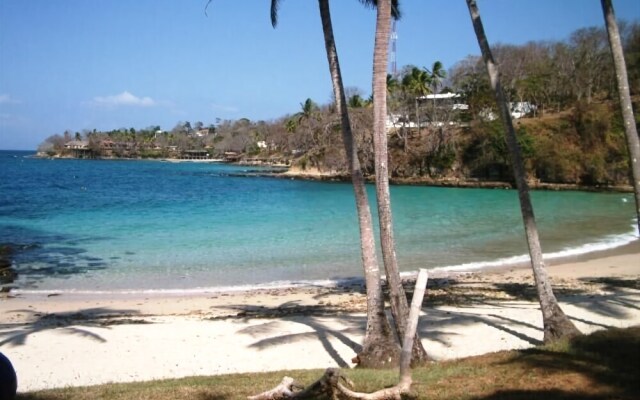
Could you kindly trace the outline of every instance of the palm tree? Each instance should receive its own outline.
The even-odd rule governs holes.
[[[307,98],[304,103],[300,103],[301,109],[302,110],[295,115],[298,117],[298,122],[299,122],[304,119],[308,119],[312,117],[315,112],[318,108],[317,104],[311,99]]]
[[[475,0],[466,0],[475,32],[488,73],[505,130],[506,140],[510,155],[518,192],[526,237],[529,248],[533,273],[543,318],[544,338],[545,343],[552,342],[561,338],[575,336],[581,334],[561,309],[554,295],[545,267],[527,181],[525,177],[524,165],[511,117],[509,107],[500,82],[498,68],[494,61],[487,38],[485,34],[477,5]]]
[[[424,68],[428,72],[430,83],[431,81],[432,93],[434,94],[433,101],[433,122],[437,122],[436,109],[436,101],[435,94],[437,94],[439,85],[440,85],[446,76],[446,72],[444,69],[443,64],[439,61],[435,61],[432,66],[431,70]]]
[[[636,206],[636,213],[638,229],[640,234],[640,143],[633,112],[626,67],[623,50],[613,7],[611,0],[601,0],[605,22],[607,28],[609,41],[612,53],[622,114],[624,123],[632,175]]]
[[[427,71],[418,68],[414,66],[411,69],[409,73],[405,75],[402,81],[402,84],[404,91],[414,98],[416,111],[417,128],[419,133],[420,128],[419,103],[420,99],[430,93],[431,80]]]
[[[387,95],[392,94],[400,88],[400,85],[398,79],[391,74],[387,74],[386,87],[387,85]]]
[[[399,100],[398,95],[402,89],[401,84],[397,77],[391,74],[387,74],[386,82],[388,110],[389,114],[393,114],[398,105]],[[371,96],[371,103],[373,103],[373,93]]]
[[[294,118],[289,118],[285,123],[285,130],[289,133],[293,133],[297,128],[298,124]]]
[[[392,8],[398,14],[397,2],[394,7],[391,0],[378,0],[375,4],[377,8],[376,27],[373,62],[373,77],[372,90],[374,102],[374,114],[373,131],[377,201],[380,229],[380,238],[385,269],[389,287],[391,308],[399,338],[403,337],[407,327],[407,321],[409,310],[406,296],[400,279],[395,248],[389,186],[387,135],[386,128],[387,105],[386,94],[388,51],[391,26]],[[414,340],[412,351],[412,363],[416,365],[426,362],[427,355],[420,340]],[[374,5],[374,1],[360,0],[365,4]]]
[[[430,80],[433,88],[433,93],[437,93],[439,85],[440,85],[446,76],[446,70],[444,70],[443,64],[439,61],[435,61],[432,66],[431,70],[424,68],[429,75]]]
[[[361,256],[365,278],[367,294],[367,324],[362,349],[358,355],[359,365],[365,367],[391,367],[398,364],[400,348],[393,335],[385,311],[380,279],[380,271],[376,254],[374,233],[371,213],[367,196],[365,182],[358,157],[357,143],[352,132],[345,94],[333,32],[328,0],[319,0],[319,5],[327,55],[337,109],[339,110],[341,119],[341,129],[355,196],[360,235]],[[271,17],[273,26],[277,26],[277,13],[279,0],[271,0]]]
[[[366,101],[359,94],[355,94],[349,98],[348,101],[348,106],[351,108],[361,108],[365,106],[366,105]]]

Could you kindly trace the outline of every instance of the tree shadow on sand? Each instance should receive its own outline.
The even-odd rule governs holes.
[[[55,330],[66,334],[79,336],[99,342],[106,342],[104,337],[86,328],[96,328],[109,329],[111,325],[132,324],[145,324],[150,322],[140,319],[133,318],[137,312],[133,310],[124,310],[104,308],[92,308],[75,312],[43,314],[33,310],[13,310],[7,314],[26,314],[31,316],[27,322],[9,323],[0,324],[0,346],[19,346],[26,345],[28,337],[39,332]]]
[[[366,317],[359,315],[352,315],[344,313],[339,306],[325,305],[300,305],[295,302],[286,302],[274,307],[247,305],[236,305],[227,307],[237,311],[237,316],[246,321],[253,319],[278,317],[278,319],[241,329],[238,333],[255,336],[269,334],[276,335],[254,342],[250,347],[258,350],[273,346],[285,345],[289,343],[313,339],[319,340],[324,349],[339,367],[349,367],[349,360],[343,358],[333,344],[331,338],[340,342],[352,350],[354,357],[361,349],[361,345],[353,340],[351,336],[363,335],[363,327],[366,322]],[[311,331],[278,335],[281,327],[279,321],[292,322],[310,327]],[[330,328],[322,319],[323,316],[337,316],[340,315],[341,329]]]
[[[542,325],[513,315],[502,315],[501,310],[510,309],[537,310],[537,299],[534,286],[526,282],[492,282],[468,280],[458,281],[449,278],[443,281],[431,280],[427,291],[428,299],[422,304],[426,315],[422,316],[418,329],[419,336],[426,340],[448,345],[449,340],[463,326],[484,325],[522,341],[526,345],[537,346],[542,344]],[[358,309],[356,314],[346,305],[340,303],[304,305],[293,302],[285,302],[279,305],[270,307],[256,304],[233,305],[228,307],[231,315],[223,318],[239,318],[245,320],[265,318],[294,322],[308,326],[312,331],[290,334],[279,334],[280,328],[278,323],[273,321],[247,328],[238,333],[257,335],[272,335],[257,341],[251,346],[259,349],[284,345],[293,341],[316,339],[320,341],[324,349],[341,368],[349,366],[348,360],[341,356],[333,344],[336,340],[352,349],[355,355],[361,347],[352,337],[361,337],[364,333],[366,318],[362,309]],[[565,282],[558,286],[557,295],[562,303],[585,309],[591,313],[614,320],[628,316],[628,311],[637,309],[637,297],[640,293],[635,289],[637,285],[625,279],[610,280],[588,280],[584,286]],[[592,320],[584,316],[575,316],[565,310],[572,320],[597,328],[612,328],[608,323]],[[460,307],[482,305],[482,313],[467,312],[463,309],[455,310],[440,309],[444,305]],[[327,325],[322,317],[340,317],[343,328],[335,329]],[[413,295],[413,283],[408,280],[405,284],[408,298]],[[314,297],[320,299],[327,296],[318,295]]]
[[[584,278],[577,280],[560,280],[553,285],[555,295],[561,303],[573,306],[608,319],[621,319],[629,317],[631,313],[640,310],[638,299],[640,295],[640,279],[634,278]],[[444,279],[444,285],[436,279],[428,289],[423,306],[446,305],[458,306],[477,305],[501,307],[512,301],[524,301],[537,304],[538,300],[535,288],[531,282],[492,282],[485,280],[459,279]],[[600,322],[592,321],[573,315],[569,311],[565,310],[568,316],[576,321],[599,328],[609,328],[613,326]],[[407,284],[407,295],[411,296],[413,288]]]

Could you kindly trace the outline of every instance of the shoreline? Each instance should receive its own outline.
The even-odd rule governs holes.
[[[20,392],[47,388],[231,373],[335,367],[348,367],[361,342],[365,324],[366,300],[362,284],[354,284],[337,287],[304,287],[187,295],[146,294],[107,296],[52,294],[5,296],[0,301],[0,350],[11,359],[18,374]],[[446,360],[503,350],[526,348],[541,343],[542,323],[530,269],[514,266],[501,268],[431,277],[419,329],[423,343],[434,360]],[[629,245],[596,254],[553,262],[548,269],[555,293],[565,311],[583,333],[611,327],[640,325],[640,240]],[[287,356],[304,352],[306,357]]]
[[[304,290],[314,286],[329,290],[339,290],[346,287],[364,287],[364,278],[360,275],[335,278],[317,280],[296,279],[291,281],[275,281],[256,284],[245,284],[221,286],[207,286],[176,288],[126,288],[109,290],[105,289],[50,289],[42,288],[25,289],[18,286],[7,286],[11,289],[4,291],[2,295],[35,296],[51,295],[60,296],[89,296],[98,298],[113,296],[193,296],[216,294],[245,293],[260,291],[281,290]],[[640,254],[640,238],[627,239],[622,243],[614,242],[612,247],[600,242],[593,243],[545,255],[545,265],[549,267],[554,265],[585,261],[623,254]],[[475,262],[451,266],[428,268],[431,279],[446,279],[460,275],[470,274],[498,272],[515,268],[526,269],[530,267],[528,254],[524,254],[495,260]],[[411,282],[417,275],[416,271],[401,271],[400,276],[403,281]],[[386,283],[386,278],[383,273],[381,279]]]
[[[515,190],[515,182],[485,180],[474,178],[464,178],[452,177],[434,178],[426,176],[419,177],[389,177],[389,184],[401,186],[422,186],[479,189],[511,189]],[[529,188],[532,190],[549,191],[577,191],[611,193],[633,193],[633,187],[628,184],[604,185],[594,185],[592,186],[575,183],[557,183],[534,181],[529,181]],[[272,176],[276,178],[294,179],[325,182],[350,182],[350,178],[348,174],[330,172],[326,172],[315,170],[304,171],[290,168],[288,171],[278,174],[265,174],[265,176]],[[376,179],[372,176],[365,176],[366,183],[374,183]]]
[[[315,170],[304,171],[291,168],[290,165],[279,163],[260,163],[248,161],[228,161],[224,159],[201,159],[149,158],[100,158],[88,159],[68,157],[39,156],[35,154],[30,157],[45,159],[60,160],[69,159],[73,160],[140,161],[155,161],[173,163],[225,164],[246,167],[288,169],[283,172],[269,172],[263,173],[259,172],[246,174],[240,173],[233,175],[238,177],[247,176],[254,177],[258,176],[282,179],[293,179],[323,182],[351,182],[348,174]],[[435,178],[424,176],[420,177],[390,177],[389,181],[390,185],[445,187],[456,188],[483,189],[515,189],[515,182],[483,180],[475,178],[461,178],[455,177]],[[533,181],[529,183],[531,190],[550,191],[579,191],[605,193],[633,193],[633,187],[628,184],[602,185],[584,185],[577,183],[559,183]],[[371,175],[364,178],[369,183],[373,183],[374,179]]]

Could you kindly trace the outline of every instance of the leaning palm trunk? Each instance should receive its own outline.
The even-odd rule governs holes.
[[[543,317],[544,333],[544,343],[551,342],[561,338],[574,336],[580,333],[574,325],[563,312],[554,296],[544,263],[528,186],[525,176],[524,165],[512,121],[508,105],[500,82],[498,69],[494,61],[475,0],[466,0],[476,35],[487,69],[505,130],[507,146],[509,150],[518,192],[524,225],[538,297]]]
[[[625,61],[619,32],[611,0],[601,0],[610,45],[612,52],[620,103],[627,141],[629,157],[635,195],[636,215],[639,234],[640,234],[640,144],[632,107]]]
[[[352,132],[335,42],[333,34],[329,5],[329,0],[319,0],[319,4],[326,49],[337,108],[340,112],[342,133],[348,163],[350,169],[355,197],[360,233],[361,252],[367,291],[367,326],[362,350],[358,355],[359,365],[365,367],[394,367],[398,362],[400,349],[392,333],[384,308],[384,300],[382,294],[379,268],[376,253],[372,218],[366,191],[365,182],[357,153],[357,145]]]
[[[391,18],[391,0],[379,0],[377,4],[377,13],[373,69],[373,99],[374,117],[373,130],[375,165],[377,203],[379,216],[380,236],[384,265],[389,288],[391,308],[395,323],[398,337],[403,338],[406,330],[409,311],[407,300],[400,278],[395,249],[390,198],[388,172],[388,156],[386,126],[385,122],[387,113],[386,96],[386,76]],[[414,340],[413,347],[412,363],[416,365],[426,362],[427,355],[420,340]]]

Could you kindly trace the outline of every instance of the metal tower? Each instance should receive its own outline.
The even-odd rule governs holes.
[[[391,65],[390,63],[391,74],[395,77],[397,73],[396,44],[397,38],[396,25],[396,21],[394,20],[392,24],[392,30],[390,38],[391,48],[390,55]]]

